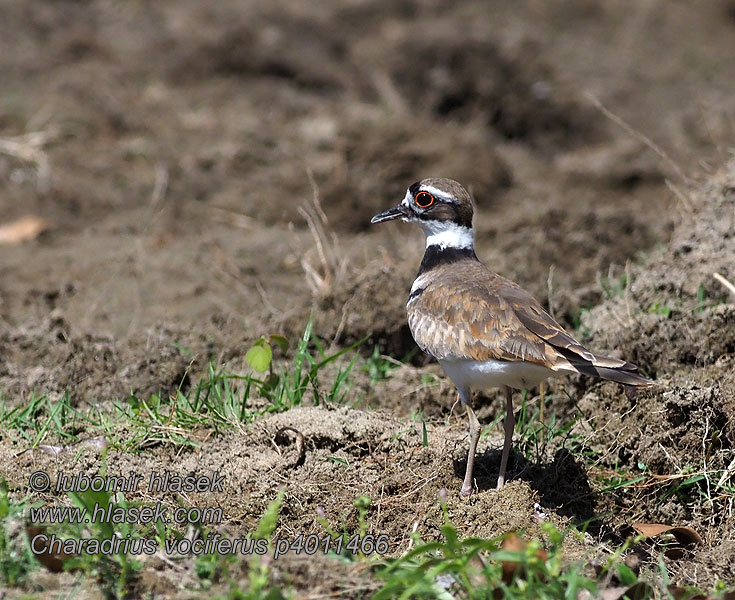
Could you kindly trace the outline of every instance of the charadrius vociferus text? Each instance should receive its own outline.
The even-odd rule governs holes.
[[[374,216],[370,222],[377,223],[398,219],[419,225],[426,235],[426,250],[408,297],[407,310],[409,327],[417,345],[437,360],[456,387],[469,417],[469,452],[461,495],[471,495],[474,490],[473,465],[481,427],[471,405],[471,389],[498,387],[504,389],[506,400],[505,437],[497,484],[498,490],[504,483],[515,423],[512,404],[512,390],[533,387],[548,377],[580,373],[636,387],[647,387],[653,383],[637,373],[637,366],[625,361],[595,354],[580,344],[555,321],[530,294],[515,283],[496,274],[481,263],[475,254],[472,223],[473,203],[470,194],[458,182],[443,178],[428,178],[410,185],[400,205]]]

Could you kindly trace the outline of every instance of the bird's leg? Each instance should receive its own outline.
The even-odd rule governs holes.
[[[461,496],[470,496],[474,491],[474,484],[473,471],[476,449],[481,430],[479,422],[469,403],[466,404],[469,423],[469,436],[470,442],[465,475],[461,491]]]
[[[506,469],[511,447],[515,423],[512,402],[512,389],[505,385],[506,405],[506,417],[504,423],[505,437],[497,485],[497,489],[502,488],[505,482]]]

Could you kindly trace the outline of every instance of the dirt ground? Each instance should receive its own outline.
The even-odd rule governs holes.
[[[705,541],[682,558],[666,560],[673,582],[711,588],[719,580],[735,585],[735,513],[723,486],[735,486],[735,298],[712,273],[735,282],[735,61],[735,2],[639,2],[434,1],[256,2],[9,0],[0,23],[0,226],[30,215],[44,220],[45,230],[36,238],[0,246],[0,393],[12,407],[34,394],[69,395],[79,410],[108,406],[133,391],[141,398],[198,380],[210,361],[238,374],[250,371],[244,355],[258,337],[277,332],[294,341],[313,312],[315,334],[337,350],[370,335],[360,351],[410,360],[374,386],[356,370],[347,407],[303,406],[221,434],[202,435],[195,451],[162,445],[134,453],[111,449],[105,460],[110,471],[219,471],[226,475],[225,491],[188,500],[225,510],[222,531],[234,535],[251,531],[280,488],[287,490],[277,535],[322,532],[319,518],[355,530],[355,498],[369,495],[371,531],[391,533],[391,554],[406,551],[412,532],[438,537],[440,489],[449,490],[449,512],[462,535],[492,536],[518,529],[540,537],[541,512],[561,528],[593,520],[583,539],[567,538],[569,560],[594,555],[636,521],[692,526]],[[370,216],[397,203],[408,185],[425,176],[449,176],[467,184],[476,198],[477,254],[493,269],[525,286],[590,347],[626,357],[658,382],[634,398],[618,386],[579,379],[551,384],[551,412],[578,419],[573,432],[595,464],[582,462],[556,439],[530,462],[517,450],[511,460],[512,485],[495,492],[502,426],[489,427],[479,447],[478,495],[462,502],[457,496],[466,455],[466,423],[451,386],[414,347],[405,320],[405,299],[423,250],[421,233],[399,223],[370,228]],[[274,577],[301,593],[367,597],[377,584],[367,573],[321,559],[286,557]],[[35,469],[99,471],[99,453],[57,457],[27,452],[17,437],[0,429],[0,471],[18,496]],[[173,566],[157,557],[145,564],[138,591],[173,598],[197,596],[193,559]],[[290,466],[271,441],[282,425],[301,430],[308,446],[303,466]],[[75,587],[73,574],[42,573],[29,588],[9,590],[9,596]],[[616,469],[643,476],[643,485],[604,491],[599,478]],[[481,422],[488,427],[502,406],[491,390],[478,403]],[[671,484],[681,473],[696,477],[697,502]],[[424,447],[417,415],[425,416],[430,444]],[[93,581],[83,593],[95,598]]]

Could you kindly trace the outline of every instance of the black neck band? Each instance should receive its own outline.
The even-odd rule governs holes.
[[[460,248],[449,246],[445,247],[441,247],[437,245],[428,245],[418,271],[419,275],[434,268],[439,265],[445,265],[466,259],[479,260],[476,255],[473,247]]]

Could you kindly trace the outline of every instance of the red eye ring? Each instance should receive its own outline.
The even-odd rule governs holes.
[[[422,208],[428,208],[434,203],[435,199],[433,195],[428,192],[424,191],[420,191],[415,195],[414,201],[416,205]]]

